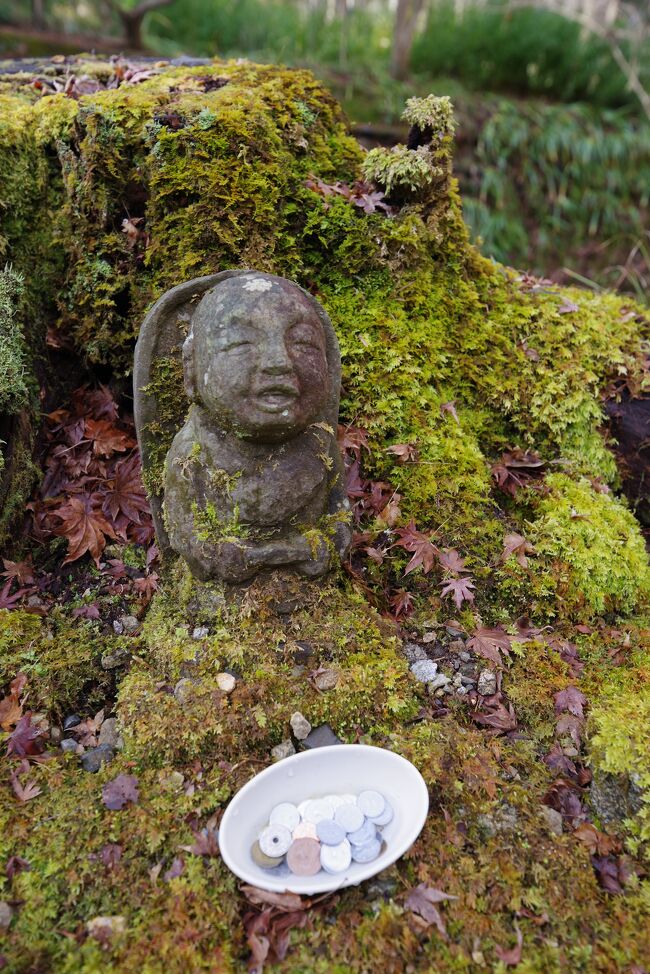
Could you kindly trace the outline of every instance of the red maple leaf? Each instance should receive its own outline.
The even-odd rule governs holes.
[[[16,771],[12,771],[10,775],[10,782],[14,793],[20,802],[26,802],[36,797],[41,793],[41,789],[33,782],[28,781],[23,785]]]
[[[448,549],[439,553],[438,557],[438,561],[441,567],[455,574],[459,574],[465,570],[466,559],[460,556],[459,552],[455,549]]]
[[[566,711],[574,715],[579,718],[583,718],[583,710],[584,706],[587,702],[587,697],[579,690],[575,687],[570,686],[554,695],[555,711],[558,715]]]
[[[534,451],[525,451],[517,447],[503,453],[499,461],[492,465],[491,472],[498,486],[505,492],[514,497],[518,490],[526,486],[533,480],[543,476],[545,463]]]
[[[389,453],[395,456],[400,464],[405,464],[411,462],[416,462],[418,458],[418,452],[415,444],[409,443],[401,443],[392,445],[386,448],[385,452]]]
[[[411,890],[405,902],[405,907],[416,914],[424,920],[426,926],[435,925],[442,937],[446,939],[447,935],[445,924],[437,905],[442,902],[457,899],[457,897],[429,886],[424,883],[420,884]]]
[[[440,405],[440,412],[441,416],[448,414],[452,416],[458,425],[460,425],[460,422],[457,413],[455,404],[455,400],[451,400]]]
[[[135,446],[135,440],[130,434],[117,428],[112,421],[103,419],[95,420],[86,418],[84,432],[86,438],[92,442],[94,455],[109,457],[116,452],[122,452]]]
[[[42,753],[44,749],[42,728],[31,723],[31,714],[27,713],[18,720],[14,729],[7,739],[7,756],[13,754],[21,758]]]
[[[97,503],[102,500],[101,495],[92,494],[79,497],[72,497],[61,507],[56,510],[56,515],[62,522],[53,532],[68,539],[68,553],[63,562],[64,565],[78,559],[88,551],[98,566],[99,557],[105,546],[107,537],[116,540],[116,532],[106,519]]]
[[[528,565],[527,555],[531,555],[535,553],[534,547],[521,535],[517,533],[508,533],[504,539],[504,548],[500,558],[500,562],[505,562],[509,557],[514,556],[519,564],[525,569]]]
[[[509,654],[513,639],[500,627],[491,629],[485,628],[479,629],[467,644],[469,649],[500,667],[502,666],[502,655]]]
[[[30,554],[26,559],[16,562],[7,559],[3,559],[5,571],[0,574],[7,579],[16,579],[19,585],[30,585],[34,583],[34,568]]]
[[[417,529],[414,521],[412,519],[407,526],[396,530],[397,540],[392,547],[401,547],[413,554],[403,573],[407,575],[421,565],[425,574],[431,571],[438,553],[438,549],[432,542],[430,537]]]
[[[470,577],[464,576],[462,577],[441,582],[441,597],[451,595],[458,609],[460,609],[464,601],[470,602],[474,602],[474,595],[472,590],[476,588]]]
[[[137,804],[139,800],[138,779],[132,775],[120,774],[116,778],[104,785],[102,792],[102,799],[105,806],[112,810],[121,810],[126,804],[131,803]]]
[[[131,455],[118,461],[115,465],[112,477],[105,486],[105,498],[103,504],[104,513],[115,521],[121,513],[128,521],[139,524],[141,520],[141,514],[150,512],[149,504],[143,487],[139,454],[135,450]]]
[[[413,610],[413,596],[407,591],[400,589],[393,594],[389,600],[390,605],[396,618],[409,615]]]

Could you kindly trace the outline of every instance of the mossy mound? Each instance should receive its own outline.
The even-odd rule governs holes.
[[[431,814],[416,847],[376,883],[345,892],[311,909],[279,971],[503,971],[520,934],[523,940],[518,972],[617,972],[648,964],[647,802],[619,829],[635,859],[625,860],[623,896],[599,887],[588,847],[573,828],[584,813],[569,809],[561,836],[550,830],[545,809],[559,774],[575,775],[584,790],[589,759],[596,774],[631,776],[646,796],[645,729],[621,722],[646,711],[648,570],[640,527],[618,494],[618,474],[604,434],[600,396],[613,377],[643,387],[648,324],[640,311],[616,296],[556,289],[483,259],[468,243],[451,166],[450,114],[435,101],[410,108],[419,132],[414,150],[436,173],[416,185],[374,157],[376,186],[390,172],[391,215],[335,188],[360,178],[362,157],[335,102],[308,73],[230,62],[195,68],[151,68],[150,78],[78,97],[43,93],[28,77],[0,78],[0,234],[6,253],[26,278],[25,313],[37,341],[48,323],[90,363],[128,374],[138,324],[153,300],[181,279],[244,265],[291,277],[322,300],[337,331],[343,360],[342,421],[365,430],[361,472],[399,495],[398,527],[411,520],[441,548],[458,548],[475,583],[475,601],[458,607],[440,597],[437,573],[404,575],[405,558],[385,546],[386,561],[315,584],[270,578],[238,593],[199,583],[169,562],[139,636],[117,637],[108,623],[81,620],[65,609],[43,620],[24,612],[0,613],[3,686],[20,670],[28,676],[28,705],[55,723],[73,710],[86,717],[103,705],[118,715],[125,749],[95,776],[81,771],[76,756],[57,753],[19,773],[42,791],[20,805],[8,784],[1,790],[0,862],[19,856],[0,881],[13,915],[0,947],[10,972],[236,971],[245,969],[244,897],[217,855],[200,852],[197,835],[214,826],[226,802],[289,733],[289,716],[299,708],[313,723],[328,722],[345,741],[361,740],[398,750],[420,767],[431,792]],[[488,714],[473,697],[432,695],[409,674],[403,641],[434,648],[448,667],[455,641],[479,632],[492,653],[491,668],[503,684]],[[155,487],[172,429],[187,408],[178,362],[163,359],[154,380],[163,396],[159,455],[146,475]],[[406,906],[406,892],[420,882],[459,897],[442,907],[447,933],[421,923]],[[524,489],[498,490],[490,466],[516,448],[535,456],[539,477]],[[121,772],[138,777],[139,800],[116,812],[104,807],[101,788]],[[397,586],[409,586],[412,614],[399,625],[385,613]],[[566,720],[559,702],[579,688],[588,699],[586,719]],[[100,941],[85,926],[98,915],[125,918]],[[231,696],[220,690],[216,675],[227,666],[239,676]],[[77,70],[108,81],[113,68],[92,63]],[[624,867],[602,851],[593,854],[597,869]],[[317,674],[330,670],[337,686],[319,690]],[[390,528],[380,517],[366,528],[375,536]],[[477,650],[467,651],[476,669],[488,665]],[[496,666],[494,639],[509,647]],[[411,446],[408,462],[389,446]]]

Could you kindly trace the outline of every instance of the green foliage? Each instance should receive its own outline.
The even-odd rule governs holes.
[[[412,151],[401,145],[397,145],[390,149],[380,148],[371,149],[363,159],[362,170],[365,179],[376,183],[383,188],[388,196],[396,189],[407,189],[414,193],[430,184],[436,172],[432,168],[428,151],[425,147]]]
[[[11,415],[15,414],[27,405],[30,399],[30,391],[27,374],[27,358],[23,331],[17,317],[17,303],[22,293],[22,278],[6,267],[0,274],[0,412]]]
[[[606,613],[630,613],[644,603],[650,593],[650,573],[645,545],[634,516],[613,496],[596,491],[588,481],[573,481],[563,474],[553,474],[546,478],[545,485],[547,489],[536,504],[537,516],[530,526],[527,535],[538,555],[555,577],[554,601],[561,603],[563,613],[579,618]]]
[[[451,0],[443,0],[430,6],[425,30],[416,38],[412,56],[413,70],[430,78],[445,76],[457,77],[469,87],[481,91],[500,91],[522,95],[539,95],[562,102],[585,101],[600,107],[636,106],[636,97],[628,90],[626,81],[605,42],[583,33],[580,26],[551,11],[540,9],[508,10],[506,3],[467,4],[459,14]],[[643,70],[647,73],[648,61],[646,56]]]
[[[507,262],[532,265],[541,268],[553,265],[558,253],[566,253],[565,264],[574,267],[581,248],[587,249],[590,277],[611,266],[605,281],[619,280],[643,298],[645,288],[639,272],[650,270],[650,258],[643,251],[650,199],[650,127],[629,117],[629,113],[593,109],[582,105],[562,106],[501,100],[493,104],[488,119],[478,132],[471,165],[480,173],[478,182],[465,198],[465,213],[485,252]],[[640,250],[627,275],[616,264],[623,263],[636,245]]]
[[[413,97],[408,99],[401,118],[410,125],[417,125],[421,130],[432,129],[432,142],[441,142],[446,137],[453,136],[456,127],[451,99],[447,96],[438,97],[431,94],[424,98]]]

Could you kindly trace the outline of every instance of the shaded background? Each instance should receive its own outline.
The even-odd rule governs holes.
[[[400,114],[407,96],[432,92],[452,95],[458,120],[456,168],[464,198],[465,215],[485,254],[558,281],[576,281],[591,288],[616,287],[647,301],[650,272],[649,196],[650,192],[650,6],[646,0],[544,0],[538,3],[465,0],[75,0],[0,0],[0,58],[60,55],[92,50],[118,57],[242,57],[308,67],[331,87],[346,109],[358,137],[367,145],[403,140]]]

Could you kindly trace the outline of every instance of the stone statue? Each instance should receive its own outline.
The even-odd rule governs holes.
[[[334,555],[343,556],[350,542],[349,505],[344,491],[342,462],[336,441],[340,376],[340,353],[330,320],[318,302],[300,287],[275,275],[246,271],[215,275],[182,285],[161,298],[148,315],[136,351],[136,417],[146,474],[147,452],[152,453],[144,428],[151,430],[151,403],[146,403],[147,379],[155,352],[154,333],[169,330],[170,312],[178,327],[189,328],[182,346],[184,385],[190,404],[184,423],[174,437],[164,462],[162,512],[152,503],[161,544],[181,554],[198,579],[220,578],[228,582],[241,582],[268,568],[289,568],[309,577],[326,573]]]

